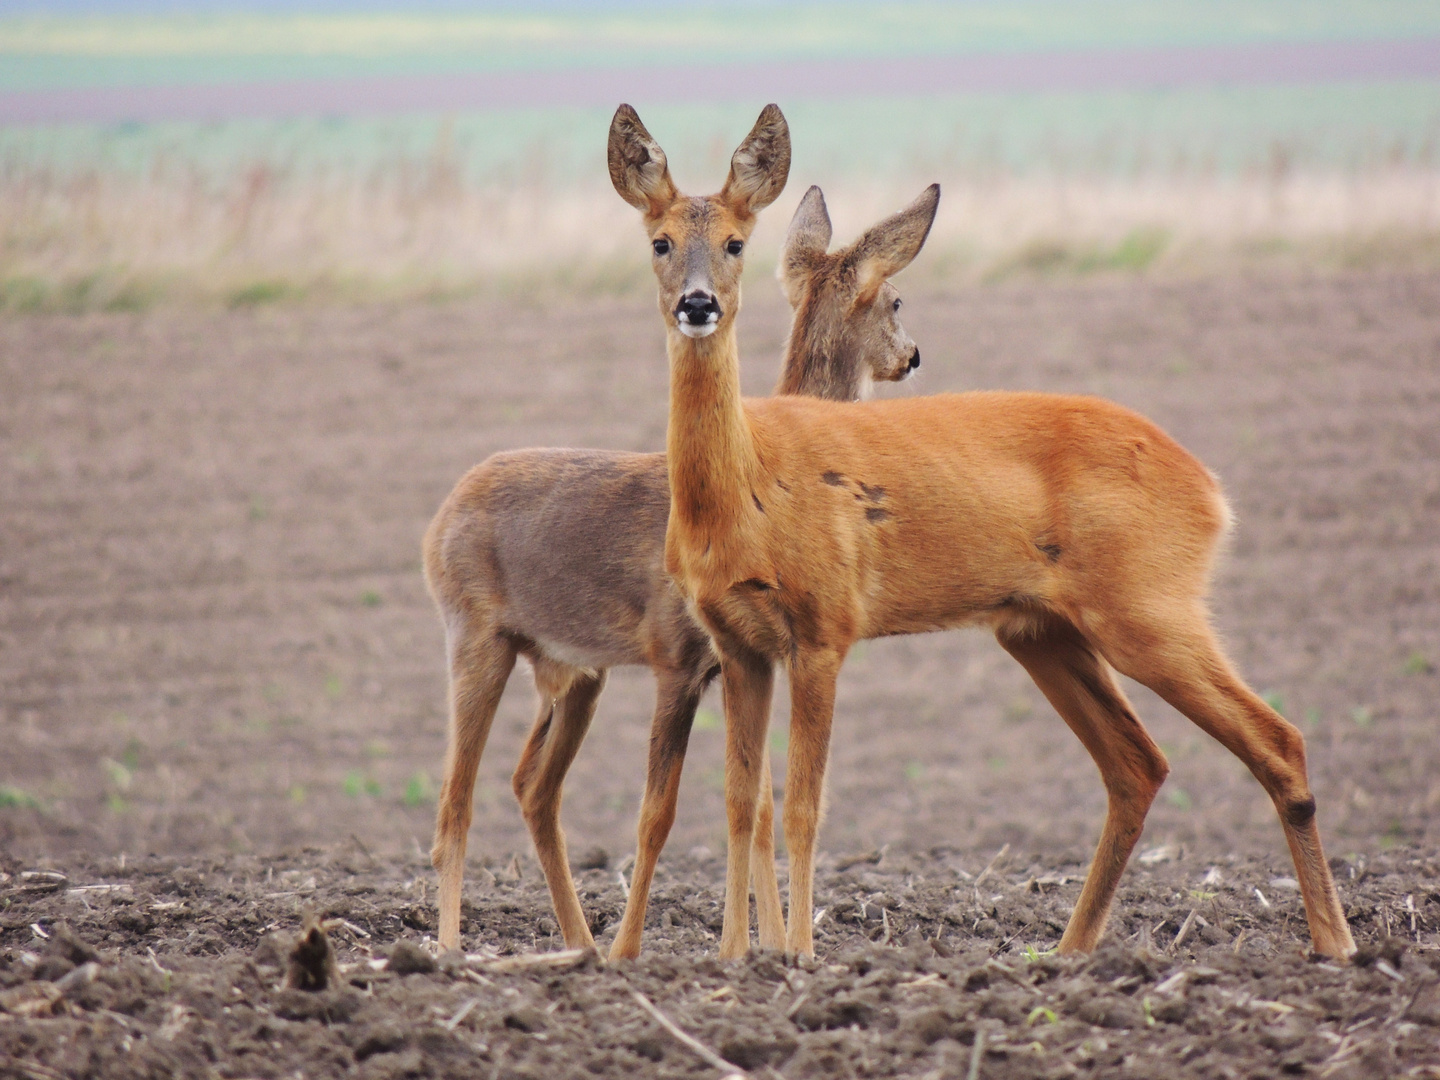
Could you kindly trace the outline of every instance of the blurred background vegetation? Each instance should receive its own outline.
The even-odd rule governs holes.
[[[0,16],[0,307],[12,310],[139,308],[162,302],[253,304],[302,298],[443,297],[478,291],[648,288],[649,275],[633,213],[611,191],[603,157],[612,101],[584,101],[595,71],[623,90],[666,149],[681,187],[698,194],[720,185],[730,151],[768,98],[770,77],[805,63],[857,78],[854,95],[829,78],[812,91],[778,80],[796,144],[790,188],[756,235],[748,273],[768,274],[791,210],[811,182],[825,188],[840,240],[939,179],[945,192],[932,243],[911,274],[984,281],[1020,274],[1215,272],[1262,262],[1316,267],[1440,262],[1440,5],[1431,0],[1192,2],[1173,0],[971,0],[947,4],[543,4],[514,9],[476,3],[404,10],[357,3],[141,6],[58,1]],[[1065,78],[957,92],[942,75],[982,59],[1032,71],[1081,55],[1115,67],[1103,85],[1064,86]],[[1397,42],[1434,46],[1430,71],[1346,65],[1346,51]],[[943,74],[921,93],[910,80],[892,95],[874,82],[898,62],[926,63]],[[1217,56],[1214,73],[1156,82],[1154,56]],[[516,88],[501,105],[444,93],[477,74]],[[1334,47],[1334,68],[1286,74],[1285,48]],[[421,110],[387,107],[387,92],[436,79]],[[1274,74],[1235,75],[1223,58],[1267,55],[1278,57]],[[117,117],[114,103],[139,88],[133,115]],[[197,120],[196,98],[223,103]],[[684,89],[686,70],[702,71],[693,92]]]

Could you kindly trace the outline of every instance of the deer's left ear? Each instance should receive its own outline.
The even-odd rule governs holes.
[[[730,172],[720,196],[742,213],[753,214],[771,204],[781,194],[787,181],[791,158],[791,144],[788,126],[778,106],[770,104],[764,108],[751,131],[732,156]]]
[[[918,254],[924,244],[937,212],[940,193],[939,184],[932,184],[907,208],[875,225],[853,244],[845,258],[855,267],[859,297],[870,295],[886,280],[905,268]]]

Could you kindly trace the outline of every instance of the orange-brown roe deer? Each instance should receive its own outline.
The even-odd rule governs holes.
[[[662,152],[629,105],[618,108],[610,132],[610,173],[620,195],[641,211],[651,240],[672,375],[667,443],[671,499],[665,563],[710,632],[721,657],[726,710],[727,887],[721,957],[743,956],[749,942],[747,882],[775,663],[787,664],[793,696],[783,821],[790,860],[787,950],[811,954],[813,870],[838,670],[857,639],[977,624],[987,626],[1026,669],[1092,756],[1107,788],[1109,808],[1095,858],[1059,947],[1065,952],[1092,950],[1101,938],[1118,881],[1169,766],[1113,678],[1116,669],[1149,686],[1242,759],[1272,798],[1293,856],[1316,952],[1345,957],[1355,949],[1322,851],[1301,735],[1236,676],[1210,628],[1205,598],[1217,545],[1230,520],[1217,482],[1196,459],[1145,418],[1100,398],[974,392],[843,406],[801,398],[741,399],[735,331],[740,285],[734,241],[743,241],[784,178],[789,152],[786,121],[772,104],[736,152],[720,193],[697,199],[677,192]],[[862,299],[886,276],[897,252],[889,242],[861,249],[849,269]]]

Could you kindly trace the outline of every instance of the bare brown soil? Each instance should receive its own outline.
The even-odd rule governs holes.
[[[1242,672],[1306,731],[1320,819],[1365,964],[1312,963],[1279,827],[1259,788],[1234,760],[1146,691],[1130,689],[1174,767],[1118,899],[1108,945],[1092,960],[1047,957],[1073,902],[1105,804],[1095,768],[1016,666],[982,635],[956,633],[869,643],[846,664],[837,710],[815,965],[713,960],[724,863],[718,701],[695,732],[680,808],[639,963],[506,973],[484,965],[400,976],[361,962],[433,931],[433,889],[425,857],[444,738],[442,639],[418,572],[418,541],[429,516],[462,470],[497,448],[537,444],[653,449],[663,442],[666,374],[658,320],[649,299],[579,299],[8,318],[0,330],[0,872],[0,1076],[718,1076],[659,1026],[631,995],[636,989],[707,1046],[761,1076],[1005,1076],[1440,1076],[1439,740],[1434,737],[1440,634],[1440,274],[1371,273],[1317,278],[1037,283],[907,295],[906,319],[925,356],[921,379],[899,393],[997,386],[1102,393],[1154,417],[1221,475],[1239,528],[1216,583],[1216,616]],[[465,912],[466,949],[483,956],[560,948],[507,779],[533,712],[532,691],[517,673],[482,765]],[[652,684],[644,671],[616,671],[569,786],[565,820],[585,902],[603,942],[617,915],[640,787]],[[339,986],[316,994],[280,988],[288,943],[304,905],[327,917],[342,966]],[[764,280],[751,283],[742,339],[753,393],[772,382],[787,313]],[[783,692],[774,743],[784,747]]]

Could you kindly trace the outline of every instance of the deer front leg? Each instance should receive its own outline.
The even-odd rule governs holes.
[[[789,749],[783,815],[786,843],[790,858],[789,899],[786,951],[794,955],[813,956],[813,870],[817,833],[823,813],[824,786],[833,714],[836,681],[844,654],[827,650],[800,651],[789,665],[792,696]]]
[[[725,790],[728,834],[726,893],[720,952],[721,959],[741,959],[750,947],[749,923],[750,859],[756,824],[756,811],[764,760],[774,673],[769,659],[750,653],[722,658],[722,683],[726,724]]]
[[[767,744],[764,754],[756,815],[756,826],[752,844],[751,878],[755,899],[760,948],[779,950],[784,947],[785,936],[784,915],[779,895],[775,861],[774,830],[774,791],[769,748]]]

